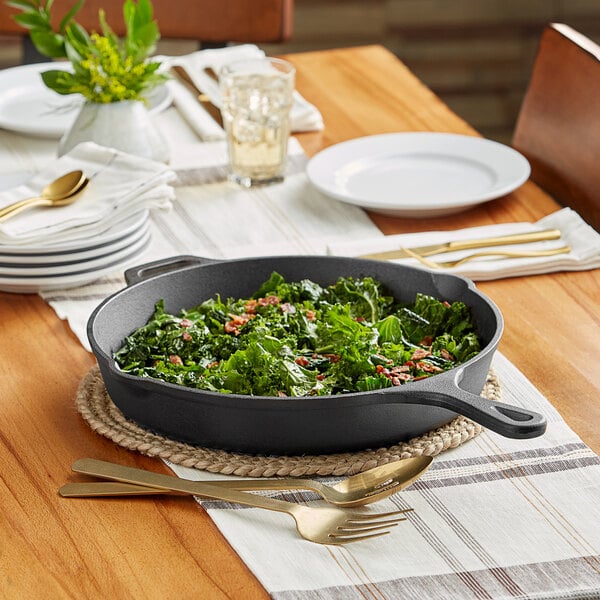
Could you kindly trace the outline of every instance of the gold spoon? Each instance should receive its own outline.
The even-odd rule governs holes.
[[[428,456],[418,456],[382,465],[352,476],[332,486],[309,479],[294,478],[282,479],[238,480],[222,480],[206,482],[213,486],[247,491],[266,490],[293,490],[302,489],[311,490],[319,494],[328,502],[341,507],[350,507],[368,504],[384,498],[405,488],[416,480],[427,470],[433,459]],[[59,489],[60,496],[67,497],[125,496],[172,493],[167,490],[134,484],[110,481],[70,483],[64,485]],[[86,468],[84,460],[75,462],[73,468],[76,472],[97,475]]]
[[[0,223],[5,221],[26,209],[36,206],[65,206],[75,201],[75,196],[88,184],[88,179],[81,170],[77,170],[65,174],[45,186],[40,195],[41,196],[24,199],[0,209]]]

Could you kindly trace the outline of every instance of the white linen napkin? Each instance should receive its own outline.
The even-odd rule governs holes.
[[[501,246],[491,248],[459,251],[427,257],[434,261],[445,261],[456,260],[475,252],[483,250],[513,250],[517,251],[544,250],[561,247],[566,245],[572,247],[569,253],[546,257],[524,258],[501,258],[494,256],[483,257],[445,270],[466,276],[474,280],[485,280],[563,271],[596,269],[600,267],[600,234],[585,222],[576,212],[569,208],[564,208],[543,218],[535,223],[511,223],[469,228],[453,231],[438,231],[382,236],[351,242],[336,242],[328,245],[327,254],[346,256],[356,256],[404,247],[409,248],[457,240],[474,239],[538,231],[545,229],[560,229],[562,238],[556,240]],[[414,258],[403,258],[392,261],[423,266]]]
[[[29,209],[0,224],[0,244],[34,244],[44,245],[90,237],[135,214],[152,209],[169,209],[174,198],[173,188],[168,184],[176,179],[175,173],[164,164],[128,154],[87,141],[49,164],[40,172],[23,184],[0,193],[0,208],[25,198],[38,196],[46,185],[64,173],[80,169],[91,180],[73,204],[56,208],[38,207]]]
[[[218,83],[203,70],[210,67],[217,74],[224,64],[237,60],[249,58],[260,58],[265,56],[264,52],[252,43],[218,49],[204,50],[181,56],[160,56],[156,58],[161,61],[168,67],[176,65],[184,67],[196,86],[206,94],[217,108],[221,106],[220,92]],[[170,87],[175,105],[185,119],[203,140],[211,140],[224,139],[224,132],[193,97],[189,91],[177,85]],[[294,95],[294,102],[290,115],[292,132],[311,131],[323,130],[324,126],[322,116],[316,107],[305,99],[296,91]]]

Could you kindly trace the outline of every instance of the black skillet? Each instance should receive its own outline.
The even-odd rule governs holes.
[[[126,417],[144,427],[171,438],[202,446],[249,453],[271,454],[332,453],[387,446],[421,435],[450,421],[459,413],[506,437],[529,438],[543,435],[546,425],[544,416],[523,408],[480,398],[491,361],[502,335],[503,321],[498,308],[467,279],[455,275],[385,262],[339,257],[309,256],[284,256],[220,261],[192,256],[179,256],[134,268],[126,272],[127,287],[101,302],[88,321],[88,336],[110,397]],[[398,300],[411,303],[418,291],[449,301],[462,301],[471,309],[482,343],[482,351],[469,361],[449,371],[398,387],[333,396],[286,398],[213,393],[126,374],[119,369],[112,357],[128,335],[148,321],[158,300],[163,299],[167,311],[177,313],[183,308],[190,308],[218,293],[223,297],[248,297],[276,270],[290,282],[307,278],[324,285],[332,284],[341,276],[371,276],[383,282]]]

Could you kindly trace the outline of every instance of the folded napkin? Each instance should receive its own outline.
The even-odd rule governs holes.
[[[176,65],[184,67],[196,86],[206,94],[217,108],[221,106],[219,84],[203,70],[210,67],[217,74],[224,64],[237,60],[265,57],[265,53],[254,45],[247,44],[223,48],[199,51],[186,55],[170,57],[164,56],[156,57],[168,67]],[[176,82],[171,82],[170,86],[175,106],[202,139],[207,140],[225,139],[224,132],[207,113],[188,90]],[[294,132],[323,130],[324,126],[322,117],[317,108],[306,100],[296,90],[290,116],[291,122],[291,130]]]
[[[485,250],[535,251],[556,248],[566,245],[572,247],[569,253],[546,257],[524,258],[500,258],[496,256],[483,257],[445,270],[463,275],[474,280],[489,280],[501,278],[563,271],[586,270],[600,267],[600,234],[585,222],[576,212],[569,208],[564,208],[534,223],[512,223],[478,227],[452,231],[421,232],[417,233],[382,236],[357,241],[328,244],[327,254],[346,256],[357,256],[405,247],[410,248],[446,242],[539,231],[545,229],[560,229],[561,239],[523,244],[516,244],[471,250],[457,251],[427,257],[434,261],[445,261],[456,260],[473,253]],[[393,261],[421,265],[415,258],[402,258]]]
[[[0,208],[29,197],[38,196],[46,185],[61,175],[74,170],[82,170],[90,181],[75,202],[69,206],[50,208],[42,207],[29,209],[0,224],[0,244],[35,244],[40,246],[91,237],[140,212],[158,208],[169,209],[174,198],[174,189],[168,184],[177,178],[174,172],[161,163],[128,154],[89,142],[77,145],[73,150],[54,161],[24,184],[0,193]]]

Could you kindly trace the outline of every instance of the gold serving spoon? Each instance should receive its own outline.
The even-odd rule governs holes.
[[[405,459],[382,465],[352,476],[332,486],[309,479],[293,478],[249,480],[221,480],[204,482],[216,487],[248,491],[267,490],[295,490],[302,489],[314,491],[323,497],[329,503],[343,507],[349,507],[365,505],[382,499],[405,488],[415,481],[428,469],[433,459],[427,455]],[[173,493],[167,490],[143,485],[110,481],[97,482],[67,483],[59,489],[60,496],[71,497],[122,496]],[[99,476],[98,473],[85,469],[85,461],[77,461],[72,467],[76,472]]]
[[[31,207],[38,206],[64,206],[70,204],[76,200],[75,196],[86,186],[89,181],[81,170],[77,170],[65,174],[45,186],[40,195],[41,196],[24,199],[0,209],[0,224],[17,214]]]

